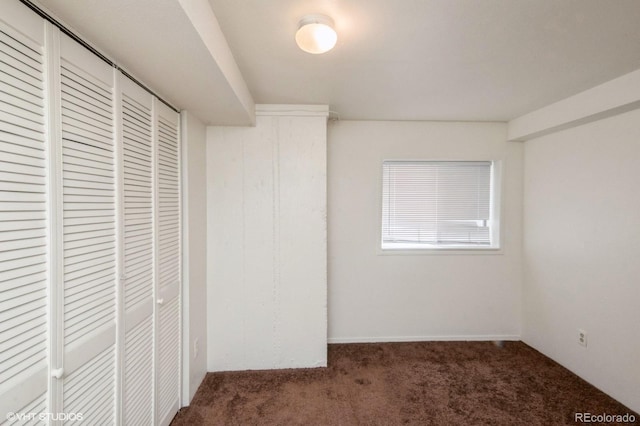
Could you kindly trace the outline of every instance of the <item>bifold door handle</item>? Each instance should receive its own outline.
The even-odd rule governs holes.
[[[51,376],[57,379],[61,379],[63,377],[64,373],[63,367],[58,369],[55,369],[51,371]]]
[[[164,299],[163,298],[159,298],[158,300],[157,298],[157,304],[162,305],[163,305],[164,301]]]

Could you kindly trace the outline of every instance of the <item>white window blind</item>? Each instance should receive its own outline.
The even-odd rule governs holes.
[[[497,248],[496,233],[494,227],[497,223],[492,216],[492,177],[493,163],[489,161],[384,161],[383,166],[382,249],[446,248]]]

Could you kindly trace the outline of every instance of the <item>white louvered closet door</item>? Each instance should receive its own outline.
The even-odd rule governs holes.
[[[48,346],[47,307],[48,280],[47,239],[47,151],[45,146],[44,57],[44,26],[42,20],[14,2],[5,2],[1,7],[12,19],[3,23],[4,16],[0,16],[0,423],[13,424],[8,413],[42,413],[47,411],[48,366],[47,351]],[[18,424],[32,424],[36,421],[17,421]]]
[[[36,424],[40,413],[82,414],[83,421],[93,425],[168,425],[179,408],[181,368],[180,267],[179,115],[16,0],[0,0],[0,215],[0,424]]]
[[[156,232],[158,237],[156,249],[157,263],[157,338],[156,349],[157,353],[156,386],[157,420],[160,425],[168,425],[179,408],[180,394],[180,339],[181,335],[180,324],[180,276],[181,272],[180,221],[179,128],[179,115],[156,100],[156,151],[155,155],[156,165],[156,195],[158,208],[156,214]]]
[[[80,413],[92,424],[111,424],[115,423],[116,331],[116,200],[115,195],[113,69],[67,36],[60,35],[60,45],[62,138],[64,275],[62,317],[62,341],[64,346],[63,413]]]
[[[153,423],[154,378],[153,374],[154,352],[153,294],[154,290],[154,261],[153,173],[153,97],[121,73],[119,77],[121,92],[120,102],[122,152],[121,156],[123,211],[122,249],[123,263],[122,279],[124,316],[123,359],[122,384],[122,417],[124,425],[149,425]]]

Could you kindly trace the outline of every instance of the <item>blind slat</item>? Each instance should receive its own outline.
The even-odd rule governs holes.
[[[384,161],[383,168],[382,248],[390,248],[411,245],[433,248],[449,246],[491,246],[491,197],[492,161]]]

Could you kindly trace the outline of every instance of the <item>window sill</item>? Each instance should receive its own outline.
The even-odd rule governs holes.
[[[459,247],[453,248],[426,248],[412,249],[400,248],[396,249],[392,248],[386,248],[384,249],[379,247],[377,251],[377,255],[385,255],[383,256],[391,255],[410,256],[433,255],[500,255],[504,254],[503,248],[488,247],[486,248],[465,248]]]

